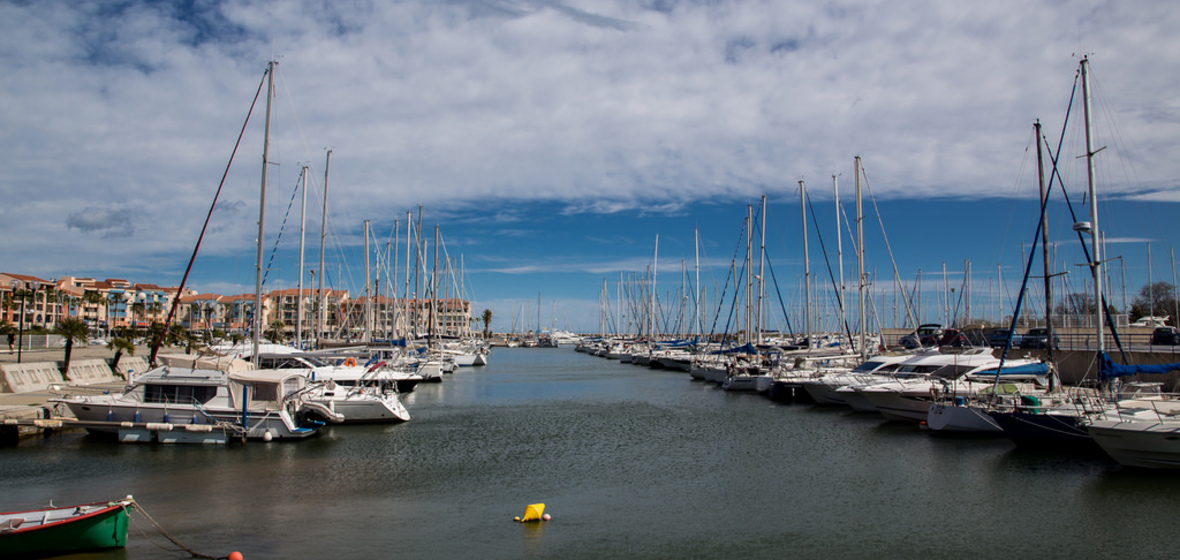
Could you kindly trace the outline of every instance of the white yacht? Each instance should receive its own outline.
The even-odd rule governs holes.
[[[341,418],[308,398],[309,381],[300,373],[271,371],[247,371],[227,372],[209,369],[197,369],[164,365],[132,379],[121,394],[67,395],[50,400],[67,406],[76,418],[92,433],[116,435],[121,442],[191,443],[209,444],[222,443],[236,439],[280,440],[305,438],[315,434],[325,424],[308,418],[310,412],[335,420]]]
[[[900,375],[912,365],[915,372],[933,366],[942,365],[925,376],[906,379],[899,379],[882,383],[854,388],[857,393],[864,397],[887,419],[897,421],[925,422],[928,417],[930,404],[938,394],[952,391],[962,395],[975,394],[988,389],[994,384],[994,371],[990,378],[974,377],[973,374],[986,375],[988,368],[996,368],[1000,361],[992,355],[991,348],[981,348],[958,354],[943,354],[929,357],[919,366],[909,361],[901,367],[896,375]],[[1008,361],[1013,369],[1035,361],[1022,359]],[[1031,391],[1033,386],[1029,385],[1026,390]],[[1041,375],[1043,381],[1044,370]]]

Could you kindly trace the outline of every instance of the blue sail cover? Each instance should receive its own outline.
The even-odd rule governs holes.
[[[711,354],[719,355],[724,354],[751,353],[757,352],[751,344],[747,343],[746,345],[711,352]]]
[[[1174,363],[1147,365],[1123,365],[1115,363],[1111,359],[1108,354],[1103,353],[1099,355],[1100,365],[1100,377],[1103,379],[1110,379],[1138,374],[1163,374],[1180,369],[1180,363]]]
[[[1047,364],[1040,362],[1032,363],[1009,367],[1004,367],[999,374],[1001,377],[1010,375],[1015,376],[1027,376],[1046,375],[1048,372]],[[997,376],[996,368],[991,369],[983,370],[973,373],[972,376]]]

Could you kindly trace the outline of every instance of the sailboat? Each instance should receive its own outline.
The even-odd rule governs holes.
[[[1116,402],[1112,410],[1108,408],[1099,415],[1085,417],[1087,431],[1101,449],[1121,464],[1134,467],[1180,469],[1180,402],[1157,397],[1146,399],[1130,399]],[[1091,265],[1095,281],[1096,301],[1101,302],[1102,257],[1100,252],[1097,205],[1094,186],[1095,175],[1088,78],[1088,60],[1084,57],[1081,62],[1084,104],[1086,119],[1086,142],[1089,188],[1091,204],[1089,230],[1092,236],[1093,258]],[[1102,313],[1099,304],[1098,321],[1098,359],[1100,375],[1104,382],[1115,382],[1122,377],[1142,373],[1160,374],[1180,369],[1180,363],[1152,365],[1116,365],[1106,353],[1104,347]]]
[[[1080,64],[1083,98],[1090,221],[1075,223],[1075,231],[1090,234],[1090,266],[1093,279],[1096,323],[1097,357],[1099,376],[1107,391],[1107,402],[1094,402],[1088,399],[1077,399],[1063,406],[1048,408],[1035,407],[1030,414],[1012,415],[1001,426],[1014,437],[1035,438],[1030,441],[1064,443],[1091,448],[1096,445],[1122,465],[1151,468],[1180,468],[1180,402],[1165,399],[1156,393],[1142,396],[1132,394],[1141,384],[1120,383],[1120,377],[1142,373],[1164,373],[1180,369],[1180,363],[1153,365],[1121,365],[1113,363],[1105,349],[1105,337],[1102,259],[1096,194],[1092,120],[1089,87],[1089,58],[1082,58]]]
[[[260,370],[245,366],[234,372],[220,362],[205,362],[198,359],[190,363],[162,365],[130,380],[122,394],[88,395],[68,395],[52,400],[66,405],[80,422],[92,433],[116,434],[121,442],[144,442],[218,444],[238,439],[302,439],[316,434],[325,423],[308,418],[311,412],[339,422],[340,416],[328,408],[309,399],[310,381],[300,373]],[[257,349],[261,327],[262,248],[272,100],[274,96],[274,73],[277,62],[271,61],[265,73],[267,83],[266,123],[264,139],[253,330],[253,346]],[[175,304],[168,320],[175,312]]]

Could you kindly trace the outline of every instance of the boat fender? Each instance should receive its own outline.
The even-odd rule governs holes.
[[[356,365],[356,361],[355,359],[350,357],[350,358],[345,359],[343,364],[347,367],[352,367]]]

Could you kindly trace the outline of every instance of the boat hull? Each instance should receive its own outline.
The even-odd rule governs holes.
[[[1122,465],[1134,467],[1158,469],[1180,469],[1180,423],[1159,423],[1148,425],[1139,425],[1147,423],[1095,420],[1088,427],[1088,431],[1093,439],[1105,452]]]
[[[0,531],[0,558],[32,558],[58,555],[76,552],[125,547],[128,522],[127,505],[124,501],[89,505],[99,507],[96,511],[40,525],[31,526],[31,519],[26,522],[25,527],[7,531]],[[52,512],[59,512],[87,506],[69,506],[71,507],[2,515],[6,517],[17,516],[52,515]]]
[[[1002,428],[985,409],[973,406],[961,406],[937,403],[931,403],[929,407],[927,421],[927,425],[930,429],[940,433],[948,433],[1001,436],[1005,433]]]
[[[1016,412],[1003,412],[993,411],[992,416],[1002,428],[1005,434],[1019,447],[1030,449],[1043,449],[1047,448],[1059,451],[1075,450],[1080,452],[1101,453],[1100,447],[1094,442],[1086,428],[1083,417],[1077,415],[1020,411]]]

